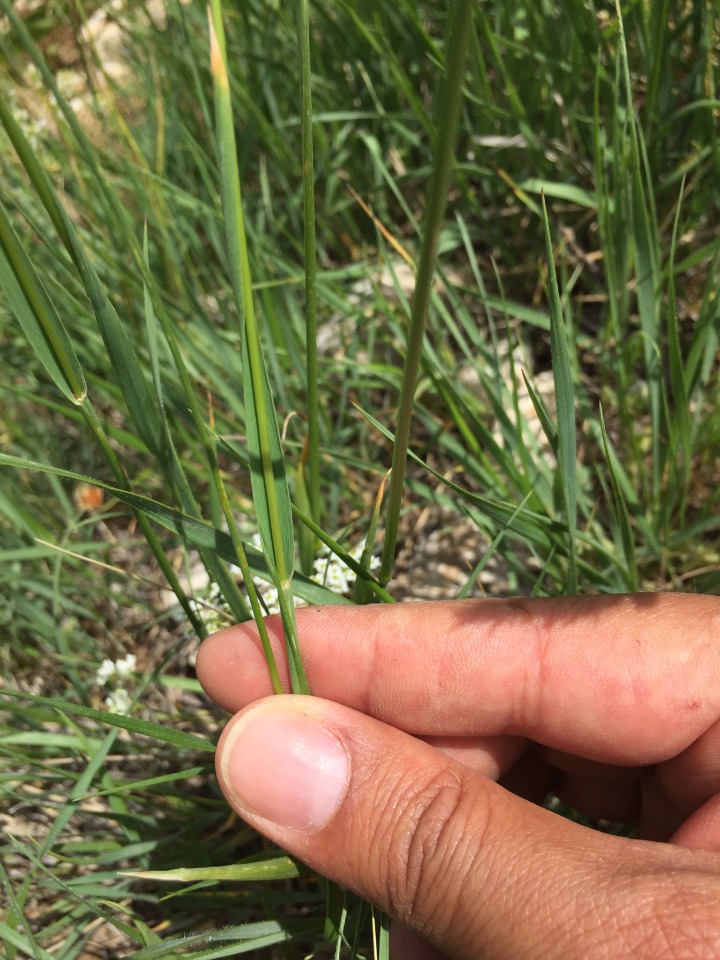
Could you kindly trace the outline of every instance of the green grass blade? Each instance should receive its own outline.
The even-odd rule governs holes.
[[[212,951],[186,953],[187,948],[237,940],[223,955],[235,955],[246,950],[238,950],[238,946],[247,944],[252,949],[291,939],[295,935],[310,934],[314,933],[314,921],[285,921],[281,923],[270,919],[270,921],[258,921],[217,929],[205,930],[201,933],[168,938],[157,944],[143,948],[129,955],[127,960],[172,960],[202,958],[209,960]]]
[[[373,909],[372,913],[373,923],[373,927],[375,930],[375,951],[377,960],[390,960],[390,930],[391,920],[389,916],[383,912]]]
[[[315,205],[312,90],[309,0],[298,0],[298,42],[301,70],[301,102],[300,106],[303,191],[306,353],[306,383],[308,432],[307,477],[306,487],[311,514],[316,522],[321,523],[320,470],[320,418],[317,331],[317,266]],[[306,558],[303,572],[308,575],[313,571]]]
[[[162,526],[178,534],[186,543],[199,549],[213,550],[218,556],[229,563],[239,563],[230,535],[206,522],[132,491],[105,483],[91,477],[28,459],[0,453],[0,466],[33,470],[97,486],[131,507],[140,514],[150,518]],[[350,604],[348,600],[319,585],[300,574],[296,574],[292,581],[293,592],[310,604]],[[245,550],[252,575],[265,580],[273,580],[262,553],[245,543]]]
[[[30,344],[55,384],[68,399],[77,404],[82,403],[88,394],[83,372],[69,337],[53,303],[25,252],[7,217],[4,207],[0,203],[0,285]]]
[[[210,465],[215,486],[229,531],[234,550],[240,567],[252,610],[258,629],[274,693],[281,694],[283,690],[257,590],[250,570],[244,545],[241,539],[231,504],[221,474],[216,454],[212,446],[209,431],[206,433],[206,450],[210,456]]]
[[[564,529],[562,525],[556,523],[541,515],[524,510],[520,511],[518,506],[488,499],[468,490],[434,469],[411,450],[409,456],[445,486],[457,494],[468,504],[476,508],[499,527],[505,528],[526,541],[537,544],[545,549],[549,550],[553,543],[553,535]],[[363,417],[392,442],[393,434],[368,412],[358,408]]]
[[[514,520],[525,507],[529,495],[519,504],[509,519],[508,524],[499,531],[488,546],[481,558],[468,576],[465,584],[457,594],[457,599],[467,599],[473,586],[477,581],[481,572],[495,553],[500,544],[504,538],[508,529],[510,529]]]
[[[186,883],[210,880],[218,881],[245,882],[270,881],[281,879],[291,879],[300,875],[297,864],[287,856],[271,857],[255,861],[215,867],[186,868],[158,871],[126,871],[122,875],[134,878]]]
[[[97,273],[85,255],[74,226],[60,203],[47,175],[38,160],[30,144],[4,102],[0,97],[0,118],[33,185],[71,258],[88,296],[119,385],[138,433],[147,447],[162,460],[161,428],[159,412],[146,380],[128,332],[101,286]]]
[[[216,746],[204,738],[168,727],[129,716],[115,714],[68,702],[59,698],[50,698],[11,690],[2,689],[0,695],[17,699],[28,700],[35,704],[56,709],[62,713],[84,717],[173,745],[181,749],[194,749],[213,752]]]
[[[159,332],[150,290],[144,281],[145,319],[152,378],[163,430],[166,455],[163,465],[176,492],[184,511],[192,516],[199,517],[200,513],[186,476],[182,462],[178,456],[167,419],[160,374],[159,355]],[[222,487],[215,450],[200,413],[196,394],[192,387],[174,332],[166,314],[161,311],[161,325],[177,371],[184,396],[201,439],[210,470],[216,485]],[[227,604],[236,619],[241,622],[250,619],[251,613],[235,581],[215,554],[206,550],[200,550],[200,557],[207,570],[211,581],[218,585]],[[246,575],[246,560],[240,543],[237,555],[244,578]],[[147,240],[145,236],[143,253],[146,271],[149,275]],[[251,599],[255,591],[251,578],[246,581]],[[266,634],[261,626],[261,635],[265,644]],[[230,525],[231,534],[234,529],[234,516]],[[222,502],[224,493],[219,495]]]
[[[430,304],[438,243],[446,206],[453,165],[453,158],[462,104],[462,87],[468,50],[473,30],[473,0],[455,0],[448,33],[445,62],[446,73],[437,113],[439,117],[435,158],[427,195],[427,203],[415,290],[413,294],[393,452],[381,570],[379,576],[380,583],[386,584],[391,579],[397,538],[415,393],[420,364],[425,326]]]
[[[674,433],[677,438],[681,455],[678,470],[679,474],[681,511],[683,512],[692,461],[692,428],[690,420],[689,399],[684,370],[684,365],[680,340],[680,333],[676,310],[675,264],[682,200],[685,190],[685,178],[683,177],[679,193],[671,240],[668,271],[667,322],[667,347],[670,382],[671,404]],[[671,463],[676,462],[671,452]]]
[[[20,950],[23,957],[32,957],[36,960],[54,960],[53,955],[41,947],[32,938],[32,942],[5,923],[0,920],[0,938],[8,947],[12,946]]]
[[[639,586],[637,566],[635,555],[634,538],[627,506],[613,466],[613,459],[610,455],[610,444],[606,429],[602,408],[599,409],[599,417],[606,463],[613,493],[617,507],[620,532],[628,578],[628,589],[632,592],[638,591]]]
[[[214,765],[204,765],[189,768],[160,776],[126,782],[119,784],[108,789],[91,791],[86,798],[129,793],[140,793],[152,787],[165,785],[197,776],[212,773]]]
[[[620,2],[616,0],[616,13],[618,17],[620,61],[625,87],[625,106],[629,113],[630,155],[631,227],[635,258],[636,292],[650,405],[652,471],[651,469],[652,492],[656,504],[659,500],[662,480],[662,456],[661,441],[664,430],[658,307],[659,278],[658,255],[658,228],[655,219],[652,187],[646,167],[641,130],[634,108],[627,46]]]
[[[371,514],[360,564],[361,568],[369,569],[374,547],[376,535],[388,474],[385,474],[380,483]],[[364,578],[358,578],[354,587],[352,598],[356,604],[362,604],[370,602],[370,588]]]
[[[360,562],[356,561],[339,543],[314,522],[310,516],[303,513],[297,506],[293,504],[293,511],[300,521],[310,529],[318,539],[354,573],[380,601],[389,603],[395,602],[392,596],[368,571],[364,565],[365,559],[365,552]]]
[[[659,115],[658,100],[663,75],[667,75],[669,68],[667,35],[670,28],[670,5],[669,0],[656,0],[650,7],[650,31],[651,37],[647,52],[651,64],[649,72],[648,86],[643,107],[646,114],[648,130],[657,120]]]
[[[295,503],[305,515],[312,515],[313,511],[308,491],[309,473],[307,467],[308,459],[309,437],[308,436],[298,459],[295,469],[295,480],[294,497]],[[298,548],[301,570],[307,575],[311,575],[317,551],[317,541],[310,528],[302,524],[298,532]]]
[[[87,909],[123,934],[135,943],[141,944],[144,938],[139,934],[137,929],[128,924],[102,907],[98,905],[99,902],[84,896],[82,892],[63,880],[60,875],[47,866],[28,846],[16,844],[18,850],[35,866],[38,871],[47,877],[50,887],[63,891],[71,898],[81,902]]]
[[[251,480],[258,525],[264,552],[278,593],[293,691],[308,694],[309,689],[300,658],[291,585],[294,567],[294,541],[291,506],[281,441],[262,352],[252,293],[252,283],[243,212],[230,91],[221,0],[211,0],[209,15],[212,72],[214,84],[217,138],[220,157],[221,187],[232,282],[237,309],[242,321],[243,381]]]
[[[558,442],[558,434],[549,412],[542,398],[536,391],[534,386],[523,370],[522,375],[532,403],[541,425],[544,433],[555,455],[557,456]]]
[[[576,572],[576,533],[577,525],[576,486],[577,482],[576,469],[577,458],[576,441],[576,428],[572,374],[565,326],[558,288],[547,210],[543,196],[543,215],[548,276],[548,290],[550,317],[551,351],[557,414],[557,440],[558,462],[564,510],[568,533],[568,552],[569,564],[566,591],[570,595],[576,592],[577,577]]]

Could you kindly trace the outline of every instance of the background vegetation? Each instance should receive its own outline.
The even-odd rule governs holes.
[[[448,3],[313,2],[308,46],[312,71],[318,356],[308,375],[306,261],[300,92],[302,69],[295,5],[259,0],[223,4],[236,150],[228,150],[210,70],[208,20],[204,4],[53,0],[33,7],[1,0],[3,49],[1,283],[0,621],[2,625],[2,883],[9,909],[0,927],[10,957],[219,957],[266,949],[284,957],[364,955],[383,918],[324,886],[229,817],[208,765],[220,717],[202,697],[191,670],[198,637],[219,623],[249,617],[251,601],[237,567],[242,540],[264,604],[283,600],[263,583],[278,579],[270,500],[275,485],[293,500],[295,567],[292,590],[309,602],[495,594],[718,589],[718,367],[720,243],[718,239],[720,14],[714,2],[564,0],[475,3],[454,169],[422,353],[394,575],[384,591],[375,578],[386,515],[382,500],[401,388],[410,300],[442,119]],[[254,455],[264,384],[248,392],[247,300],[228,217],[229,158],[237,157],[254,306],[278,430],[272,456],[285,470],[269,481]],[[128,877],[122,871],[214,868],[241,863],[234,874],[194,874],[182,887]],[[354,565],[359,585],[329,576],[320,543]],[[309,428],[320,438],[319,485],[307,470]],[[81,478],[103,481],[104,495]]]

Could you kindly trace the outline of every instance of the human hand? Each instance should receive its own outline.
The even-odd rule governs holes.
[[[218,776],[228,800],[243,819],[311,867],[376,904],[402,923],[393,931],[393,960],[423,960],[447,956],[464,960],[592,960],[720,958],[720,601],[711,597],[643,594],[627,596],[317,608],[298,611],[300,646],[313,697],[266,697],[271,691],[261,645],[251,623],[226,629],[205,641],[198,656],[197,673],[210,697],[235,715],[217,746]],[[550,790],[588,817],[637,823],[639,840],[620,838],[588,829],[537,806]],[[279,619],[268,619],[278,664],[285,659]]]

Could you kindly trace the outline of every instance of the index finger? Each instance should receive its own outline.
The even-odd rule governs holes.
[[[417,736],[524,736],[553,748],[609,763],[654,763],[679,753],[720,717],[720,601],[712,597],[662,593],[547,599],[477,600],[356,607],[321,607],[297,611],[300,645],[312,693],[364,712]],[[202,644],[197,663],[198,677],[211,698],[232,712],[272,692],[255,625],[241,624],[214,635]],[[279,617],[267,620],[279,664],[285,662]]]

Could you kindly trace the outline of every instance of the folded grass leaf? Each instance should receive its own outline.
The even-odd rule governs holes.
[[[69,337],[53,303],[12,227],[2,204],[0,204],[0,285],[28,340],[54,383],[68,399],[77,404],[82,403],[88,394],[83,372]]]
[[[216,121],[225,227],[234,297],[241,324],[244,396],[251,482],[257,521],[266,562],[277,591],[287,650],[293,692],[308,693],[309,689],[299,651],[292,590],[292,581],[295,559],[291,504],[280,435],[263,357],[253,299],[249,257],[242,204],[221,1],[212,0],[208,12],[211,54],[211,70],[214,82]]]
[[[232,864],[216,867],[184,868],[159,871],[126,871],[123,875],[144,879],[187,883],[208,880],[217,881],[250,882],[296,878],[299,874],[298,865],[287,856],[262,858],[251,862]]]

